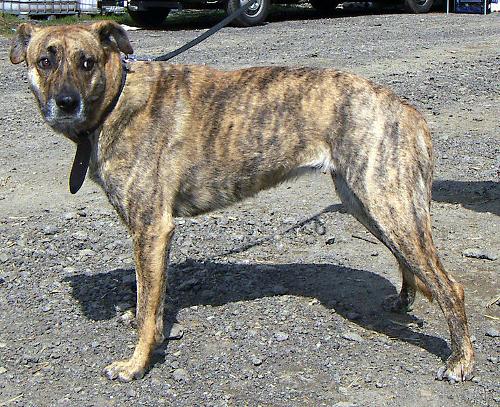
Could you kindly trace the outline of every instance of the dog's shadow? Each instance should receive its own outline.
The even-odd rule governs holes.
[[[418,332],[406,325],[411,322],[421,324],[415,317],[387,312],[382,305],[385,298],[396,293],[395,287],[385,278],[371,272],[333,265],[321,264],[245,264],[188,261],[178,264],[169,264],[169,276],[168,311],[166,317],[165,331],[167,337],[178,310],[195,305],[208,305],[217,306],[238,301],[250,301],[254,299],[288,294],[303,297],[316,298],[323,305],[345,318],[366,329],[382,333],[394,339],[414,344],[436,355],[444,360],[450,353],[449,347],[443,339]],[[85,316],[93,320],[113,319],[117,314],[116,308],[125,300],[132,303],[135,298],[134,269],[117,269],[109,272],[92,275],[80,274],[67,278]],[[161,363],[164,359],[157,356],[154,363]],[[167,346],[168,340],[163,346]]]
[[[490,212],[500,217],[500,182],[490,181],[463,181],[439,180],[433,182],[432,195],[432,200],[440,202],[445,202],[459,204],[468,209],[478,212]]]

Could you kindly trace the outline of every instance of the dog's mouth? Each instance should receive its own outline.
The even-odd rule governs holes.
[[[57,104],[54,99],[50,99],[46,105],[41,109],[45,120],[55,131],[62,133],[70,138],[71,140],[76,141],[76,134],[80,133],[86,130],[85,128],[86,118],[85,109],[83,103],[80,101],[69,111],[60,108]]]

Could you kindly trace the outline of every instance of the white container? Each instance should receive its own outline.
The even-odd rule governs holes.
[[[77,2],[76,0],[13,0],[9,1],[0,1],[0,12],[18,15],[43,15],[66,14],[74,14],[78,13]]]
[[[97,4],[97,0],[79,0],[77,1],[78,5],[78,10],[82,13],[95,14],[99,13],[98,5]]]

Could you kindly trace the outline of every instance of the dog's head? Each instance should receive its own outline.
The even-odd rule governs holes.
[[[91,25],[59,26],[42,28],[29,24],[21,24],[18,28],[11,47],[10,60],[15,64],[25,61],[27,65],[30,84],[44,118],[51,127],[75,141],[78,134],[94,128],[99,124],[102,116],[120,90],[122,73],[121,68],[120,51],[129,54],[134,53],[124,30],[117,24],[111,21],[102,21]]]

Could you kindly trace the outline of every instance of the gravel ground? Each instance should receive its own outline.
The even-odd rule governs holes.
[[[89,181],[75,197],[68,193],[66,180],[75,147],[44,126],[28,88],[24,68],[8,64],[8,39],[0,40],[0,406],[161,406],[499,406],[499,328],[500,180],[499,16],[424,14],[345,13],[334,19],[318,19],[308,10],[281,15],[265,26],[245,29],[227,28],[195,49],[178,57],[176,62],[207,64],[224,69],[255,65],[300,65],[330,67],[353,71],[389,86],[424,113],[433,131],[436,155],[433,214],[435,240],[447,269],[465,285],[467,310],[478,358],[474,382],[453,385],[435,380],[435,373],[449,353],[448,330],[439,308],[419,297],[411,316],[387,313],[380,307],[385,296],[395,293],[401,282],[392,255],[343,210],[327,176],[307,177],[274,189],[226,210],[192,219],[179,219],[170,264],[167,327],[171,337],[155,354],[154,366],[144,379],[127,385],[107,381],[98,373],[112,360],[130,355],[136,335],[128,322],[128,310],[134,302],[135,284],[130,239],[101,192]],[[138,54],[157,55],[181,45],[210,26],[201,19],[171,31],[134,31],[130,35]]]

